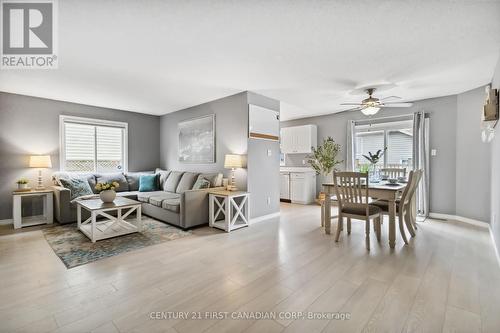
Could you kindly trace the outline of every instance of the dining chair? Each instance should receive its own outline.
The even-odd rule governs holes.
[[[381,214],[381,210],[379,207],[369,204],[368,187],[368,173],[352,172],[334,172],[334,185],[338,201],[338,220],[335,241],[338,242],[340,234],[343,229],[343,218],[347,217],[347,234],[351,234],[351,219],[361,220],[365,220],[365,239],[366,249],[370,251],[370,221],[374,219],[374,227],[378,242],[381,237],[381,228],[380,224]]]
[[[380,169],[380,171],[381,174],[386,176],[389,178],[394,178],[396,179],[402,177],[406,177],[406,169],[404,168],[384,168]]]
[[[413,186],[411,194],[410,203],[412,206],[415,203],[416,191],[423,175],[423,170],[421,169],[417,169],[419,170],[415,170],[414,178],[415,180]],[[415,234],[414,230],[417,230],[416,216],[413,215],[413,210],[411,206],[410,208],[407,219],[408,221],[405,220],[410,233],[411,233],[413,237]]]
[[[398,218],[400,234],[405,244],[409,244],[408,243],[405,230],[405,224],[412,237],[416,236],[411,222],[412,210],[412,199],[415,192],[417,180],[419,174],[419,170],[414,171],[410,171],[408,179],[407,185],[404,189],[400,199],[396,200],[396,211]],[[377,200],[370,203],[372,205],[379,207],[381,210],[381,214],[385,215],[389,215],[389,205],[388,201],[384,200]]]

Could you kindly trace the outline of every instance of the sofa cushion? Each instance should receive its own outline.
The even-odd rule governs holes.
[[[180,180],[176,189],[176,193],[182,193],[188,190],[192,189],[193,186],[199,174],[197,173],[189,172],[185,172],[182,176]]]
[[[164,188],[165,181],[166,181],[168,177],[171,172],[171,170],[164,170],[157,168],[155,171],[155,173],[160,177],[158,178],[159,184],[159,188],[162,189]]]
[[[142,192],[149,192],[158,190],[157,185],[157,180],[158,176],[156,174],[153,174],[149,175],[142,175],[140,176],[140,180],[139,191]]]
[[[163,200],[162,204],[162,208],[177,213],[181,212],[180,211],[180,198],[176,199],[167,199]]]
[[[163,186],[163,190],[169,192],[176,192],[176,189],[182,176],[184,172],[178,171],[172,171],[169,175]]]
[[[138,191],[139,189],[139,180],[141,175],[153,174],[155,172],[151,171],[146,171],[142,172],[132,172],[125,174],[129,187],[129,191]]]
[[[180,194],[173,193],[167,192],[163,192],[163,194],[161,194],[149,197],[149,203],[153,205],[158,207],[162,207],[162,203],[164,200],[173,199],[178,199],[180,198]]]
[[[152,192],[138,192],[137,195],[137,200],[142,202],[149,203],[149,198],[156,195],[156,196],[160,195],[166,192],[160,191],[156,191]]]
[[[70,190],[70,200],[72,200],[79,197],[88,195],[92,195],[95,193],[93,193],[87,180],[85,179],[71,178],[69,179],[61,178],[60,181],[64,188],[66,188]]]
[[[119,187],[114,191],[119,192],[129,191],[129,186],[127,180],[123,174],[121,173],[111,173],[107,174],[103,174],[97,177],[97,182],[106,183],[114,182],[118,182],[119,186]]]
[[[203,178],[209,181],[210,181],[210,187],[217,187],[222,186],[223,173],[202,173],[197,177],[199,178]]]
[[[210,181],[202,177],[198,177],[195,183],[192,188],[194,190],[196,190],[210,188],[211,183],[210,182]]]
[[[54,185],[62,186],[64,187],[60,180],[63,179],[85,179],[87,180],[92,191],[96,194],[98,193],[96,189],[95,190],[96,180],[96,174],[90,173],[85,173],[65,172],[61,171],[59,172],[55,172],[52,176],[53,182],[54,180]]]
[[[117,193],[117,196],[122,197],[124,197],[133,200],[137,200],[137,196],[139,192],[137,191],[124,191],[126,192],[121,192]]]

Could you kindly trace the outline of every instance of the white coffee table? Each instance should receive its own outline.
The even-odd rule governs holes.
[[[93,242],[100,240],[118,236],[142,231],[141,208],[141,203],[127,198],[117,197],[113,203],[104,203],[99,199],[83,200],[77,201],[77,215],[78,229],[89,238]],[[82,222],[81,212],[82,208],[90,212],[91,217]],[[135,224],[125,219],[136,210],[136,215]],[[116,210],[116,217],[108,214]],[[98,217],[101,217],[105,219],[96,220]]]

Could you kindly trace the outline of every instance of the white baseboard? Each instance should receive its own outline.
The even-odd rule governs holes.
[[[253,218],[250,219],[249,224],[253,224],[257,223],[273,218],[278,217],[280,216],[280,212],[276,212],[276,213],[269,214]]]
[[[454,220],[462,222],[480,227],[489,229],[489,223],[482,221],[477,220],[464,217],[456,215],[445,214],[437,213],[432,213],[432,212],[428,214],[430,218],[447,219]]]
[[[493,235],[493,232],[490,224],[489,228],[489,232],[493,245],[497,261],[497,262],[500,267],[500,255],[496,244],[495,239]]]
[[[0,220],[0,225],[6,225],[13,224],[13,219],[2,219],[4,220]]]
[[[489,223],[459,216],[446,214],[434,213],[430,213],[429,216],[430,218],[449,219],[458,221],[476,226],[488,229],[490,237],[492,241],[494,250],[498,265],[500,266],[500,254],[497,247],[493,234],[493,232]]]

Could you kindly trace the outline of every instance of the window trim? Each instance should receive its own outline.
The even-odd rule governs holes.
[[[60,148],[59,155],[59,160],[60,164],[59,168],[61,171],[65,171],[65,158],[66,154],[65,149],[65,124],[70,123],[90,125],[104,127],[110,127],[119,128],[123,129],[122,145],[123,167],[122,172],[124,173],[128,172],[128,123],[124,122],[114,121],[99,119],[72,116],[64,115],[59,115],[59,144]],[[98,172],[95,166],[93,172]],[[97,145],[94,153],[97,154]],[[97,161],[96,157],[95,159],[96,163]],[[94,138],[97,140],[97,137]]]

